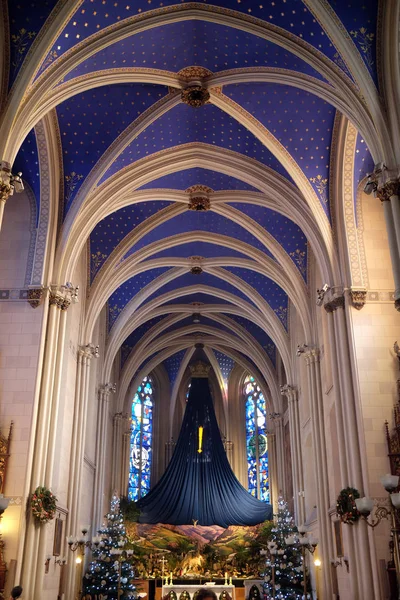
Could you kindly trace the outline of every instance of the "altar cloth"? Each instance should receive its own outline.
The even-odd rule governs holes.
[[[233,600],[235,600],[235,585],[218,585],[218,584],[210,586],[205,584],[198,584],[196,585],[162,585],[162,599],[171,591],[175,591],[178,600],[180,600],[180,596],[182,592],[186,591],[190,594],[190,599],[192,600],[195,593],[200,589],[208,589],[216,594],[219,599],[220,594],[225,590]]]

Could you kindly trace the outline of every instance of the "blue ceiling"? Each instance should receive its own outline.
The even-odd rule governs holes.
[[[186,351],[185,349],[174,354],[167,359],[162,362],[167,371],[170,382],[172,388],[176,379],[181,363],[185,355]]]
[[[125,258],[134,252],[152,243],[173,235],[195,231],[204,231],[228,236],[247,243],[262,251],[269,256],[273,257],[267,249],[257,238],[248,232],[244,228],[230,220],[212,211],[205,212],[188,210],[167,221],[155,228],[138,241],[127,254]]]
[[[123,367],[130,353],[135,346],[151,328],[157,324],[162,320],[166,318],[165,315],[159,315],[143,323],[132,332],[125,340],[121,346],[121,368]]]
[[[279,46],[240,30],[221,25],[203,21],[184,21],[161,26],[157,28],[155,36],[152,29],[115,43],[86,60],[68,74],[66,80],[88,73],[111,68],[144,67],[178,72],[188,66],[199,65],[213,72],[237,68],[254,67],[268,67],[289,69],[326,81],[318,72],[305,62]],[[210,43],[210,40],[218,40],[218,43]]]
[[[330,151],[335,110],[331,105],[310,93],[302,90],[280,85],[264,83],[241,84],[225,86],[224,93],[242,106],[262,123],[279,141],[293,157],[303,171],[315,190],[328,217],[330,213],[328,200]]]
[[[357,134],[354,162],[354,176],[353,181],[354,191],[353,189],[354,212],[357,223],[357,193],[358,187],[361,181],[374,170],[374,163],[366,143],[361,135]]]
[[[329,58],[335,61],[336,50],[327,35],[312,14],[300,0],[286,0],[283,5],[273,0],[268,0],[260,5],[259,0],[248,0],[244,2],[237,0],[210,0],[209,4],[236,11],[264,20],[274,26],[280,27],[288,31],[290,35],[295,35],[306,41]],[[131,16],[143,14],[147,11],[176,4],[176,0],[165,0],[161,2],[152,0],[137,0],[131,3],[123,3],[112,0],[104,0],[94,6],[92,0],[84,0],[53,46],[52,51],[59,56],[78,43],[102,29]],[[179,51],[179,46],[177,41],[176,56]]]
[[[203,242],[191,242],[172,247],[168,249],[152,254],[152,259],[167,257],[175,257],[186,258],[192,256],[200,256],[205,258],[222,257],[230,257],[249,258],[244,254],[242,253],[224,246]]]
[[[90,282],[92,283],[95,276],[110,254],[118,245],[124,237],[151,216],[171,204],[171,202],[161,201],[147,201],[125,207],[113,213],[101,221],[90,234]]]
[[[211,288],[215,288],[233,294],[251,304],[251,301],[247,295],[243,293],[234,286],[220,278],[205,272],[198,275],[194,275],[189,272],[174,279],[167,283],[146,299],[146,303],[170,291],[175,291],[179,288],[183,287],[187,287],[200,284],[208,286]],[[153,271],[157,271],[159,269],[153,269]]]
[[[237,190],[260,191],[250,185],[240,180],[230,176],[210,170],[201,168],[192,168],[182,171],[178,171],[154,180],[144,185],[140,189],[146,189],[165,188],[182,190],[183,191],[194,185],[204,185],[210,187],[213,191],[228,190]]]
[[[270,233],[286,251],[296,265],[305,280],[307,279],[307,239],[299,227],[294,222],[273,210],[252,204],[242,203],[232,203],[232,206],[239,210],[250,217]]]
[[[233,359],[218,351],[214,350],[213,351],[216,358],[222,374],[226,386],[228,383],[230,374],[235,364]]]
[[[117,85],[99,87],[72,97],[58,106],[57,112],[61,136],[64,168],[64,201],[66,213],[86,177],[102,155],[123,130],[135,120],[142,113],[167,93],[166,87],[144,84],[119,84]]]
[[[22,178],[30,187],[35,197],[36,205],[36,226],[39,218],[40,200],[40,185],[39,160],[36,136],[34,130],[32,129],[24,141],[16,157],[13,167],[13,172],[15,173],[22,172]]]
[[[101,182],[109,178],[117,172],[140,159],[165,149],[187,143],[200,142],[235,151],[255,159],[291,180],[285,169],[269,150],[248,130],[227,114],[212,104],[207,104],[200,108],[195,109],[181,102],[159,118],[126,147],[103,176]]]
[[[226,316],[233,320],[240,325],[251,335],[255,338],[260,345],[264,348],[272,362],[275,367],[276,365],[276,347],[274,343],[268,335],[257,325],[252,321],[238,315],[234,315],[227,313]]]
[[[144,287],[166,271],[169,269],[167,268],[155,268],[137,275],[133,277],[120,286],[109,298],[108,303],[108,320],[109,330],[112,327],[122,310],[135,295]]]
[[[241,278],[244,282],[248,284],[266,300],[276,314],[287,331],[288,328],[288,295],[275,282],[263,275],[249,269],[245,269],[237,267],[225,267],[226,270]]]

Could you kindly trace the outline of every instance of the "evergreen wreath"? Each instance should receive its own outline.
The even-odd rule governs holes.
[[[48,488],[40,486],[35,489],[32,495],[30,503],[32,514],[40,523],[45,523],[53,519],[55,516],[57,505],[57,499],[53,493]]]
[[[360,498],[360,495],[357,489],[349,487],[345,487],[347,488],[342,489],[337,499],[336,506],[336,510],[337,514],[342,522],[349,524],[351,524],[358,521],[360,517],[360,513],[357,508],[354,500]]]

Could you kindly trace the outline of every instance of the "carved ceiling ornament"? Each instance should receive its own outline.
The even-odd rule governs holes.
[[[198,66],[191,66],[181,69],[178,73],[178,77],[190,80],[194,80],[203,79],[213,74],[211,71],[204,67]]]
[[[194,108],[198,108],[204,106],[208,102],[210,98],[210,94],[206,88],[200,85],[194,85],[188,87],[181,92],[181,96],[182,102]]]
[[[198,211],[205,211],[210,210],[211,206],[211,204],[210,200],[207,195],[193,195],[195,196],[191,196],[188,205],[189,210]]]

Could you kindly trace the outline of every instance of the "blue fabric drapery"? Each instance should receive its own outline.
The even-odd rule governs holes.
[[[140,523],[162,523],[178,525],[191,524],[196,521],[201,525],[218,525],[224,527],[232,525],[254,525],[272,518],[272,507],[249,494],[236,478],[228,462],[216,419],[207,378],[192,378],[188,401],[180,433],[173,456],[163,476],[153,489],[144,497],[138,503],[141,510]],[[199,427],[203,427],[202,452],[198,453],[199,445]]]

